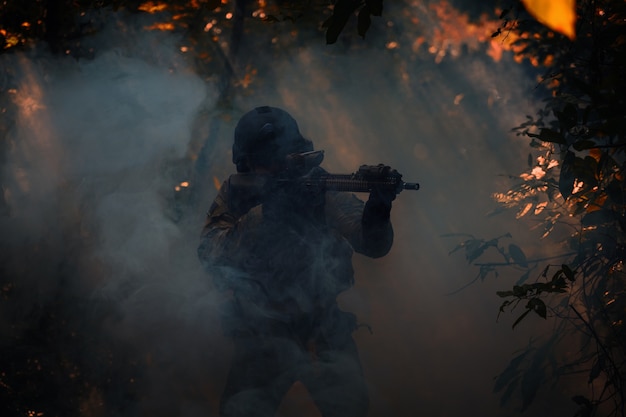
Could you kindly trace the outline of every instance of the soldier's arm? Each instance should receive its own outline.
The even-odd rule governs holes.
[[[389,216],[389,211],[371,202],[365,203],[353,194],[336,192],[328,192],[326,196],[326,209],[328,225],[339,231],[350,243],[356,252],[375,258],[382,257],[388,253],[393,243],[393,228]]]
[[[233,208],[228,189],[228,182],[224,182],[209,211],[201,235],[201,241],[197,250],[198,256],[206,269],[211,272],[217,272],[225,276],[225,271],[240,266],[242,259],[242,242],[245,238],[247,231],[253,230],[262,219],[261,206],[257,206],[247,209],[243,213]]]

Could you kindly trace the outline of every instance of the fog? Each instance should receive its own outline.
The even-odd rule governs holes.
[[[520,401],[501,408],[492,383],[518,349],[554,325],[534,318],[511,330],[512,315],[496,319],[500,301],[494,291],[510,287],[517,277],[504,274],[458,291],[477,274],[460,253],[449,255],[458,241],[442,235],[464,232],[489,239],[509,232],[529,256],[550,254],[550,246],[538,246],[538,234],[509,214],[486,216],[497,207],[490,195],[507,187],[507,176],[524,171],[529,151],[526,141],[509,132],[538,106],[534,78],[508,55],[497,63],[479,51],[469,51],[439,63],[429,54],[415,54],[410,48],[386,49],[383,27],[354,48],[324,45],[321,38],[305,47],[287,49],[267,62],[258,54],[259,70],[249,88],[235,97],[233,110],[218,107],[219,82],[199,77],[179,50],[180,36],[132,29],[121,34],[112,23],[91,41],[99,47],[92,61],[48,56],[44,50],[3,55],[0,59],[8,80],[3,92],[15,105],[15,112],[4,115],[12,121],[2,148],[1,267],[3,290],[0,318],[0,349],[23,349],[14,366],[30,367],[29,356],[40,357],[39,365],[50,372],[60,399],[83,377],[82,398],[67,398],[67,408],[78,407],[85,416],[215,416],[230,356],[230,342],[222,336],[215,308],[220,296],[195,257],[205,213],[217,191],[215,184],[234,172],[230,152],[234,124],[245,111],[264,104],[286,108],[298,121],[302,133],[327,154],[323,166],[332,173],[350,173],[363,164],[386,163],[402,173],[406,181],[420,182],[421,190],[401,192],[393,205],[394,245],[388,256],[377,260],[354,255],[356,286],[340,296],[340,303],[372,328],[361,327],[355,334],[371,396],[371,416],[516,416]],[[540,393],[527,414],[549,416],[572,412],[571,393],[562,388]],[[280,416],[319,416],[305,390],[296,384],[281,407]],[[255,63],[254,45],[243,40],[240,54]],[[33,403],[32,410],[63,416],[43,403]],[[41,345],[17,346],[24,341],[37,340],[37,331],[46,339]],[[401,23],[406,18],[390,9],[385,19]],[[142,25],[125,15],[130,28]]]

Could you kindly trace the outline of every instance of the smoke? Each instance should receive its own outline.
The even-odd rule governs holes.
[[[199,367],[220,348],[208,342],[222,336],[212,314],[213,294],[194,254],[202,217],[193,217],[193,225],[178,221],[175,208],[176,186],[189,179],[187,156],[193,123],[201,104],[215,99],[215,93],[188,66],[177,51],[177,39],[169,35],[140,31],[141,22],[127,21],[118,16],[94,41],[99,51],[94,60],[48,57],[44,51],[2,56],[2,64],[11,75],[9,94],[15,108],[13,128],[8,131],[2,173],[2,186],[5,211],[1,223],[3,302],[0,323],[3,350],[7,349],[4,386],[11,393],[28,390],[21,379],[8,371],[8,365],[42,380],[40,389],[56,397],[59,391],[81,398],[66,398],[68,409],[81,410],[86,415],[125,415],[153,412],[157,415],[206,415],[207,394],[198,392],[183,399],[175,394],[205,380],[211,366]],[[7,413],[24,416],[28,410],[52,415],[63,410],[47,410],[48,395],[40,394],[41,403],[33,402],[31,410],[16,409],[7,401]],[[202,397],[202,406],[196,411],[192,396]],[[43,371],[32,368],[35,361]]]
[[[142,23],[117,16],[93,41],[99,51],[92,61],[48,57],[43,51],[2,56],[2,64],[11,74],[10,98],[17,111],[6,118],[16,121],[6,136],[2,167],[3,215],[0,219],[2,291],[0,349],[13,352],[10,360],[27,375],[48,375],[43,386],[33,388],[17,378],[3,380],[7,390],[41,391],[41,402],[32,404],[32,411],[44,411],[53,397],[56,405],[65,393],[81,392],[80,398],[67,398],[67,411],[79,409],[86,416],[177,415],[188,417],[215,415],[230,356],[230,346],[221,333],[215,309],[219,298],[195,256],[205,210],[216,193],[212,177],[221,179],[234,171],[228,152],[234,122],[206,118],[206,109],[214,107],[218,93],[212,84],[197,77],[179,53],[175,35],[141,31]],[[355,48],[346,54],[317,44],[285,52],[281,58],[261,66],[253,92],[237,99],[233,120],[252,107],[268,104],[285,108],[296,118],[304,135],[327,153],[324,166],[329,172],[352,173],[361,164],[387,163],[402,173],[405,180],[421,182],[421,191],[404,191],[394,202],[395,243],[389,256],[376,260],[354,255],[356,287],[340,296],[341,307],[354,312],[366,325],[355,333],[371,397],[371,416],[414,416],[509,415],[492,392],[493,378],[505,367],[513,352],[527,343],[533,329],[510,330],[509,322],[497,323],[497,289],[508,288],[510,281],[485,281],[453,296],[446,296],[472,279],[474,272],[461,257],[447,255],[455,243],[440,237],[446,233],[469,233],[488,238],[511,232],[521,246],[535,243],[534,234],[505,215],[490,220],[484,215],[495,207],[489,196],[505,184],[501,176],[523,170],[528,149],[508,131],[535,107],[528,94],[534,83],[521,68],[505,60],[497,64],[471,54],[436,65],[431,59],[385,48],[385,40],[372,34],[367,48]],[[281,415],[318,415],[305,391],[297,384],[281,408]],[[566,408],[561,394],[538,398],[534,415],[550,415]],[[185,200],[181,184],[192,180],[197,200]],[[195,146],[209,137],[197,165],[190,156]],[[252,45],[243,44],[241,55],[255,58]],[[8,406],[6,410],[23,415],[28,411]],[[403,19],[389,10],[389,19]]]

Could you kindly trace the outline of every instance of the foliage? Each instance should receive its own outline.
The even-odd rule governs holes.
[[[359,0],[337,0],[334,6],[332,15],[323,25],[326,29],[326,40],[327,44],[332,44],[336,42],[339,35],[352,15],[358,10],[357,21],[357,30],[359,35],[364,38],[371,24],[371,16],[381,16],[383,9],[383,0],[366,0],[362,2]]]
[[[579,406],[578,416],[608,415],[624,417],[626,370],[626,328],[623,323],[626,310],[626,273],[623,266],[626,253],[626,102],[626,30],[626,2],[579,1],[577,8],[577,37],[572,42],[525,17],[525,12],[519,3],[502,13],[503,24],[493,37],[515,35],[514,48],[528,58],[546,66],[546,74],[540,83],[549,93],[544,107],[513,130],[518,136],[528,137],[533,150],[528,158],[529,170],[516,177],[516,182],[508,191],[493,195],[503,209],[516,209],[518,219],[534,218],[542,229],[542,238],[555,237],[565,252],[550,259],[527,260],[520,248],[491,245],[505,261],[501,263],[475,263],[482,271],[512,268],[522,273],[512,289],[497,292],[504,299],[499,314],[523,305],[524,310],[513,322],[514,328],[532,312],[543,319],[554,318],[559,323],[548,340],[536,340],[514,359],[496,381],[495,391],[502,394],[502,402],[507,403],[518,388],[522,398],[522,411],[530,405],[540,385],[559,381],[561,376],[587,372],[588,391],[572,398]],[[474,246],[483,249],[466,258],[472,264],[487,248],[483,241],[472,238],[462,243],[467,249]],[[564,344],[571,343],[573,335],[580,345],[573,349],[562,349]],[[558,264],[546,263],[551,259],[560,259]]]
[[[27,48],[38,41],[45,41],[53,53],[68,54],[77,57],[89,57],[94,51],[85,51],[81,46],[82,38],[99,31],[98,12],[105,9],[122,10],[130,13],[167,14],[169,19],[156,23],[150,28],[162,30],[183,30],[193,38],[205,32],[209,32],[209,39],[215,40],[221,30],[213,30],[216,26],[231,27],[236,24],[238,15],[252,21],[258,21],[268,24],[299,22],[299,30],[307,33],[307,29],[324,30],[327,44],[334,44],[352,16],[356,14],[358,34],[363,38],[371,26],[371,16],[381,16],[383,11],[383,0],[337,0],[331,3],[322,0],[302,2],[289,1],[265,2],[253,2],[245,0],[169,0],[155,1],[127,0],[69,1],[11,0],[0,3],[0,53],[11,50]],[[285,27],[285,31],[293,30],[293,27]]]

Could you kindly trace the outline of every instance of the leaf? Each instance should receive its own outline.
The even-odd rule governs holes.
[[[603,355],[599,355],[599,356],[595,361],[590,372],[589,376],[588,383],[592,383],[600,374],[602,370],[604,367],[604,357]]]
[[[366,5],[369,9],[371,13],[371,15],[376,16],[380,16],[382,15],[383,7],[383,0],[366,0]]]
[[[479,277],[483,282],[490,272],[494,272],[496,275],[497,277],[497,272],[495,268],[491,266],[487,265],[482,265],[480,268],[479,275]]]
[[[527,350],[522,353],[514,358],[510,361],[507,367],[497,378],[494,385],[494,392],[496,393],[506,386],[515,382],[519,373],[519,367],[523,361],[526,355],[531,351]]]
[[[586,140],[581,140],[576,142],[573,144],[573,148],[578,151],[586,150],[589,149],[596,148],[598,145],[592,140],[584,139]]]
[[[569,103],[564,107],[563,111],[559,111],[555,110],[554,113],[558,120],[561,126],[562,130],[568,131],[577,125],[578,119],[578,112],[576,106],[571,103]]]
[[[209,9],[207,10],[213,10],[221,6],[222,4],[221,0],[207,0],[207,2],[203,4]]]
[[[608,223],[612,223],[611,214],[613,213],[609,210],[604,209],[600,209],[595,211],[589,212],[581,219],[581,224],[584,226],[600,226],[605,225]]]
[[[559,181],[559,190],[564,199],[566,199],[571,195],[574,188],[574,182],[576,178],[574,171],[574,164],[576,160],[576,157],[574,153],[568,150],[562,163]]]
[[[340,19],[333,15],[329,23],[328,28],[326,32],[326,44],[334,44],[337,40],[339,35],[345,26],[348,20],[347,16]]]
[[[371,24],[371,19],[370,10],[367,4],[358,12],[357,28],[358,34],[363,38],[365,38],[365,34],[369,28]]]
[[[575,0],[521,0],[527,11],[538,21],[555,31],[563,34],[572,40],[575,39],[576,7]]]
[[[542,299],[537,298],[533,298],[528,301],[526,308],[532,309],[533,311],[541,317],[545,319],[546,319],[547,315],[547,309],[545,304]]]
[[[522,398],[523,403],[521,407],[521,411],[525,411],[534,399],[538,390],[545,378],[544,371],[540,366],[533,366],[525,372],[522,378],[521,384]],[[535,359],[533,362],[537,361]]]
[[[527,269],[528,265],[527,259],[524,253],[520,247],[514,244],[510,244],[508,249],[510,255],[516,264],[520,265],[522,267]]]
[[[531,309],[528,309],[518,317],[514,323],[513,322],[512,329],[514,329],[531,311]]]
[[[562,270],[568,280],[572,281],[571,282],[575,281],[575,275],[574,273],[568,265],[564,264],[562,264]]]
[[[329,28],[333,20],[333,16],[332,15],[326,19],[322,24],[321,27],[324,28]]]
[[[606,191],[611,200],[617,204],[622,205],[625,201],[626,190],[624,188],[623,182],[616,179],[613,179],[609,184],[606,189]]]
[[[529,269],[521,276],[520,277],[516,283],[516,285],[520,285],[527,281],[530,275],[530,273],[532,270],[533,269]]]
[[[280,19],[277,17],[273,15],[268,15],[262,19],[263,21],[268,22],[280,22]]]
[[[483,239],[472,239],[466,241],[465,244],[466,253],[465,253],[468,263],[472,262],[479,257],[480,257],[486,248],[486,246]]]
[[[562,144],[566,144],[566,141],[564,137],[559,133],[553,130],[546,128],[542,128],[538,136],[539,139],[545,142],[557,143]]]
[[[326,32],[326,44],[334,44],[337,40],[339,35],[344,28],[351,15],[353,14],[359,5],[359,1],[349,0],[338,0],[334,8],[332,17],[329,23],[329,26]]]
[[[576,404],[584,406],[591,406],[591,401],[585,397],[581,395],[575,395],[572,399]]]
[[[500,399],[500,405],[501,407],[505,407],[509,401],[519,382],[519,378],[517,378],[510,383],[506,390],[502,395]]]

